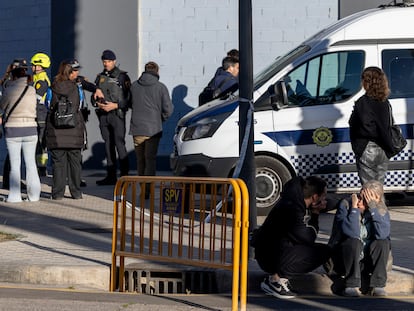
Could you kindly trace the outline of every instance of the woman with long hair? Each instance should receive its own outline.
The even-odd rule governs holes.
[[[49,109],[50,109],[46,122],[46,145],[51,154],[53,175],[52,192],[52,199],[57,200],[63,199],[67,183],[68,185],[72,199],[81,199],[82,195],[80,187],[81,179],[81,151],[85,145],[86,137],[84,121],[80,111],[80,97],[76,80],[80,66],[78,61],[74,59],[70,59],[61,62],[59,68],[58,73],[52,84],[52,96]],[[53,121],[53,115],[61,98],[64,98],[73,105],[73,111],[75,122],[75,126],[70,128],[57,128]]]
[[[23,150],[26,172],[27,195],[29,201],[39,201],[41,190],[41,185],[36,166],[35,155],[37,140],[36,105],[36,93],[33,87],[28,85],[30,79],[27,73],[27,62],[23,59],[18,59],[13,62],[14,67],[11,71],[11,78],[8,82],[0,102],[0,109],[5,116],[2,120],[7,120],[3,125],[5,129],[5,137],[10,161],[9,188],[8,202],[22,202],[21,189],[21,174],[20,170]],[[0,124],[3,122],[0,117]]]
[[[362,74],[362,85],[366,93],[357,100],[349,121],[350,129],[350,135],[352,147],[355,154],[357,169],[361,184],[365,184],[368,180],[376,180],[384,183],[385,177],[388,167],[388,163],[392,153],[391,123],[392,117],[391,107],[388,98],[390,92],[386,75],[379,67],[367,67]]]

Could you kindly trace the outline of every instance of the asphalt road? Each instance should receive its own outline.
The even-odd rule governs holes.
[[[47,311],[51,310],[68,311],[99,311],[134,311],[149,310],[153,311],[164,310],[231,310],[231,297],[226,295],[168,295],[156,296],[128,293],[109,293],[86,291],[76,291],[68,289],[56,289],[13,286],[2,284],[0,288],[0,311],[11,311]],[[289,300],[282,300],[258,294],[249,296],[247,310],[368,310],[372,311],[379,310],[414,310],[414,296],[389,296],[385,298],[364,297],[360,298],[348,298],[333,296],[329,297],[315,296],[304,296]]]

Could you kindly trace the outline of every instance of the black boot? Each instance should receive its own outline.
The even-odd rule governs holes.
[[[96,184],[100,186],[103,185],[115,185],[117,181],[116,177],[114,177],[106,176],[104,179],[96,181]]]
[[[116,172],[116,168],[112,168],[112,167],[107,170],[107,175],[104,179],[96,181],[96,184],[100,186],[103,185],[115,185],[117,181]]]
[[[123,176],[128,176],[129,170],[129,160],[127,156],[126,158],[122,159],[120,159],[120,175]]]

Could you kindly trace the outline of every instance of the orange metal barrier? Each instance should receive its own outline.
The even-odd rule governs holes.
[[[247,187],[242,180],[230,178],[195,178],[160,176],[124,176],[119,179],[114,189],[114,207],[111,274],[110,287],[111,292],[117,290],[124,291],[124,276],[126,260],[130,261],[136,258],[210,268],[232,270],[232,310],[237,310],[240,296],[240,310],[246,310],[247,292],[248,238],[248,217],[249,203]]]

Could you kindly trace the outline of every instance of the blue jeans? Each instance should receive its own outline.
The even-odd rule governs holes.
[[[9,194],[6,202],[22,202],[21,191],[21,174],[20,170],[21,164],[21,152],[23,152],[26,170],[26,174],[27,194],[30,201],[38,201],[40,197],[41,189],[40,179],[39,178],[36,163],[35,155],[37,142],[38,140],[37,135],[31,135],[33,136],[13,137],[10,138],[6,137],[6,142],[9,155],[11,168],[10,173],[10,183]]]
[[[359,177],[362,185],[370,180],[376,180],[382,183],[384,183],[386,173],[388,168],[388,164],[389,160],[386,155],[383,149],[374,142],[369,141],[361,157],[356,157],[356,163]]]

